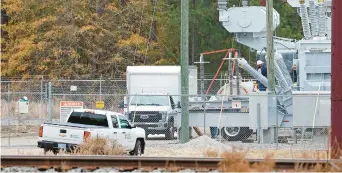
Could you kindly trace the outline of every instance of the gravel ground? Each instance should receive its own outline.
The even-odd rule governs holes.
[[[230,142],[224,141],[221,143],[207,136],[202,136],[191,140],[185,144],[181,144],[177,141],[163,140],[147,140],[146,150],[144,156],[159,157],[157,156],[170,157],[203,157],[206,151],[210,150],[220,153],[227,151],[232,151],[232,149],[244,150],[249,158],[262,158],[271,153],[277,158],[301,158],[306,157],[315,158],[319,156],[321,158],[327,155],[326,148],[327,150],[327,144],[315,144],[309,141],[296,144],[262,144],[252,143]],[[38,138],[35,136],[25,136],[21,137],[11,137],[11,146],[8,148],[8,138],[1,138],[1,155],[44,155],[43,150],[36,147]],[[52,153],[48,153],[48,155],[52,155]]]
[[[202,157],[204,153],[204,151],[211,149],[215,149],[217,152],[230,151],[232,150],[231,146],[219,142],[207,136],[202,136],[191,140],[187,143],[183,144],[175,143],[164,145],[153,144],[153,142],[149,143],[149,141],[147,141],[146,150],[146,156],[157,156],[161,155],[164,156],[191,157],[198,156]]]

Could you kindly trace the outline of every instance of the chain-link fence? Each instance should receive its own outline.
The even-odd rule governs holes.
[[[319,92],[292,94],[292,104],[285,104],[277,99],[285,96],[270,96],[266,94],[254,92],[238,96],[233,88],[233,96],[229,96],[230,86],[220,87],[230,83],[223,79],[218,79],[213,82],[218,86],[212,88],[213,91],[206,95],[189,95],[189,131],[191,139],[200,139],[217,141],[226,146],[235,146],[247,148],[252,151],[276,150],[291,151],[324,151],[329,149],[330,106],[330,93]],[[39,126],[50,118],[52,122],[63,122],[66,111],[72,110],[62,108],[62,102],[82,102],[82,108],[97,109],[96,102],[103,102],[103,110],[118,112],[122,114],[135,126],[145,129],[147,141],[151,144],[157,143],[167,145],[180,142],[182,123],[182,108],[180,104],[181,95],[150,95],[146,94],[132,95],[125,95],[125,81],[121,80],[115,81],[54,81],[49,87],[49,81],[1,82],[1,114],[2,146],[36,145],[36,138]],[[27,112],[22,113],[19,103],[23,97],[28,97],[28,107]],[[30,136],[31,143],[19,142],[20,136]],[[289,110],[293,110],[291,114],[287,114]],[[210,83],[205,85],[206,90]]]
[[[37,125],[38,125],[46,121],[48,108],[47,101],[47,85],[46,81],[40,80],[42,81],[1,81],[1,126],[2,146],[7,145],[11,145],[11,136],[25,135],[31,133],[37,133]],[[30,106],[25,107],[25,110],[20,110],[21,105],[19,101],[26,97],[29,101]],[[5,143],[4,138],[8,138],[7,139]]]

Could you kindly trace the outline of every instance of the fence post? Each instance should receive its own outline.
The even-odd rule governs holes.
[[[45,103],[48,98],[48,83],[45,83],[44,86],[44,90],[45,88],[44,93],[44,101]]]
[[[102,75],[101,73],[100,80],[100,92],[99,90],[100,94],[100,101],[102,101]]]
[[[40,102],[43,103],[43,78],[42,76],[41,83],[41,91],[40,98]]]
[[[279,141],[278,136],[279,131],[278,124],[278,120],[279,122],[278,117],[278,108],[277,101],[276,101],[275,105],[276,105],[276,115],[275,113],[276,117],[276,124],[275,131],[276,129],[274,136],[276,144],[276,148],[278,149],[278,141],[279,143],[278,139]],[[277,99],[277,95],[275,93],[275,100],[278,100]]]
[[[293,134],[292,135],[294,142],[294,144],[297,144],[297,128],[293,128],[292,132]]]
[[[10,125],[11,107],[11,102],[10,87],[10,82],[8,82],[8,121],[7,119],[9,131],[8,134],[9,132],[8,137],[8,146],[10,146],[10,141],[11,135],[10,137],[11,132],[10,127],[11,129]]]
[[[52,85],[50,81],[48,84],[48,122],[52,122],[52,93],[51,95]]]
[[[257,106],[257,141],[258,145],[260,143],[261,135],[262,135],[261,130],[261,121],[260,117],[261,119],[260,114],[260,103],[258,103]]]
[[[204,119],[204,135],[206,135],[206,99],[204,99],[203,111]],[[202,98],[206,98],[204,97],[202,96]],[[210,128],[209,131],[210,133]]]

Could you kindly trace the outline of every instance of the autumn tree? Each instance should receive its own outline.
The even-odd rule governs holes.
[[[8,18],[8,24],[1,27],[1,31],[6,33],[6,37],[2,37],[2,54],[1,58],[2,76],[9,77],[21,76],[25,78],[31,75],[47,75],[51,78],[91,79],[98,78],[102,75],[105,78],[114,78],[124,75],[128,65],[154,65],[179,64],[180,50],[180,0],[80,0],[76,1],[64,0],[6,0],[2,4]],[[243,56],[252,60],[255,54],[247,47],[237,43],[233,35],[226,30],[218,20],[217,1],[207,0],[192,0],[190,4],[190,34],[191,38],[189,47],[190,57],[190,64],[199,60],[199,55],[203,52],[234,47],[240,49]],[[274,6],[281,16],[281,23],[276,32],[277,36],[300,39],[302,37],[300,21],[295,9],[286,4],[281,0],[275,0]],[[220,54],[206,57],[211,63],[206,66],[206,72],[211,73],[217,70],[217,66],[224,55]],[[241,6],[241,0],[229,0],[228,6]],[[250,0],[251,5],[258,5],[259,0]]]
[[[2,76],[48,75],[54,78],[94,78],[98,77],[102,74],[107,77],[113,78],[123,74],[127,65],[140,64],[144,64],[156,61],[162,57],[158,50],[158,44],[153,40],[148,37],[149,20],[148,13],[140,13],[140,6],[146,6],[146,11],[152,7],[149,1],[133,1],[122,7],[122,2],[105,0],[89,1],[85,0],[79,1],[57,0],[18,0],[7,0],[4,7],[11,18],[8,25],[3,28],[9,35],[5,41],[7,45],[6,51],[2,57]],[[141,26],[138,21],[142,18],[145,19]]]

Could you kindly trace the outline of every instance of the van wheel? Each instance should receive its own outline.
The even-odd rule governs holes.
[[[252,135],[253,131],[247,127],[223,127],[221,130],[222,137],[227,140],[230,141],[240,141],[244,140],[248,138]]]
[[[166,140],[171,140],[175,139],[175,134],[176,128],[174,126],[174,122],[170,122],[169,126],[170,127],[166,130],[165,135]]]
[[[133,153],[129,153],[132,155],[139,156],[141,156],[142,152],[142,144],[140,140],[137,140],[135,146],[134,151],[133,149]]]

